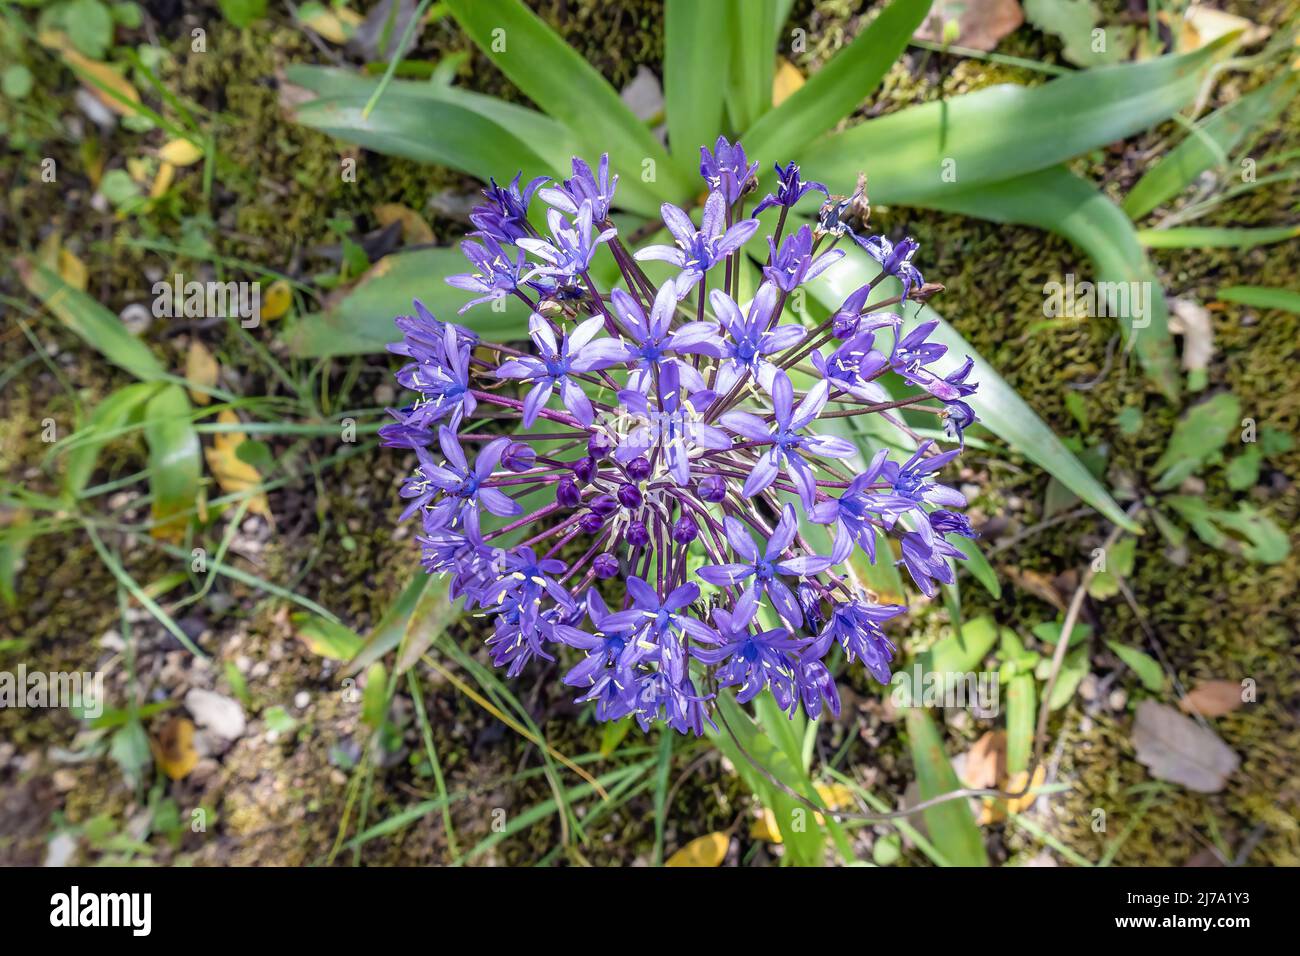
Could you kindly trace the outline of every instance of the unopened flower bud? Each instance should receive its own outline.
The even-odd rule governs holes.
[[[650,475],[651,469],[649,461],[643,456],[638,456],[627,463],[627,472],[635,481],[642,481]]]
[[[616,576],[619,572],[619,563],[617,558],[612,554],[606,552],[596,556],[593,562],[593,569],[596,577],[600,579],[608,579]]]
[[[536,452],[532,447],[522,442],[512,442],[506,449],[501,458],[501,464],[508,470],[515,473],[520,473],[528,470],[534,466],[536,459]]]
[[[612,496],[607,494],[601,494],[594,497],[590,503],[592,510],[603,518],[607,517],[617,511],[620,503]]]
[[[623,506],[629,509],[634,509],[640,506],[642,502],[642,495],[635,485],[628,483],[624,483],[619,488],[617,494],[618,499]]]
[[[600,514],[593,512],[586,512],[579,520],[578,524],[583,531],[589,534],[593,534],[601,529],[605,519]]]
[[[726,481],[721,475],[707,475],[700,480],[698,487],[698,493],[702,500],[712,503],[722,502],[726,496]]]
[[[634,522],[629,527],[627,533],[627,540],[630,545],[634,547],[641,547],[647,544],[650,539],[650,535],[646,525],[642,522]]]
[[[562,507],[569,508],[577,507],[581,500],[581,495],[576,485],[572,479],[565,477],[558,482],[556,492],[556,500]]]
[[[590,482],[595,474],[597,466],[596,460],[591,457],[582,458],[572,466],[575,475],[581,483],[586,484]]]
[[[684,515],[674,524],[672,531],[672,537],[675,542],[683,545],[690,544],[698,535],[698,527],[693,519],[688,516]]]

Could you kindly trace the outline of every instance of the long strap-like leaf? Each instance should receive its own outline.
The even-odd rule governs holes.
[[[471,38],[502,72],[544,111],[568,127],[590,152],[589,161],[603,151],[609,151],[612,167],[623,177],[619,189],[632,180],[643,183],[663,200],[679,200],[692,194],[695,185],[681,175],[660,143],[642,121],[637,118],[598,71],[566,44],[548,25],[517,0],[446,0],[446,5]]]

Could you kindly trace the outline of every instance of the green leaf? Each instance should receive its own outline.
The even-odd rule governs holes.
[[[833,190],[851,188],[860,169],[870,173],[871,199],[877,203],[926,205],[951,192],[1009,179],[1052,166],[1165,121],[1195,98],[1207,69],[1231,39],[1226,37],[1190,54],[1080,72],[1031,88],[1005,84],[937,102],[915,106],[830,135],[794,154],[807,178],[826,182]],[[944,181],[945,159],[954,160],[955,181]]]
[[[1189,496],[1168,496],[1162,501],[1177,511],[1202,541],[1214,548],[1231,553],[1238,553],[1249,560],[1268,564],[1281,563],[1290,552],[1290,543],[1286,533],[1280,529],[1266,515],[1244,502],[1239,503],[1237,513],[1211,508],[1202,498]]]
[[[70,0],[62,18],[62,24],[74,46],[84,55],[95,60],[102,60],[113,40],[114,29],[111,12],[100,0]]]
[[[1087,588],[1088,595],[1097,600],[1106,600],[1120,592],[1120,580],[1128,577],[1132,571],[1135,554],[1136,540],[1131,537],[1121,537],[1105,556],[1105,568],[1094,575]]]
[[[982,616],[963,623],[960,632],[939,641],[926,651],[918,655],[916,660],[923,672],[944,673],[961,673],[975,670],[998,640],[998,629],[990,617]]]
[[[148,347],[130,334],[119,318],[88,295],[67,284],[58,274],[25,257],[14,260],[14,267],[25,287],[35,296],[67,327],[111,362],[142,380],[149,381],[161,379],[167,372]]]
[[[1056,711],[1066,706],[1073,697],[1079,685],[1089,670],[1088,647],[1081,646],[1067,653],[1057,677],[1048,705],[1050,711]],[[1044,666],[1049,662],[1043,661]]]
[[[1188,477],[1196,473],[1224,447],[1241,418],[1241,403],[1231,392],[1222,392],[1188,410],[1176,425],[1164,452],[1152,467],[1152,473],[1160,476],[1154,486],[1157,490],[1165,490],[1175,487]]]
[[[6,98],[15,101],[25,98],[31,91],[33,84],[33,77],[29,69],[22,64],[15,63],[6,68],[0,76],[0,89]]]
[[[1206,170],[1218,164],[1236,148],[1250,131],[1261,125],[1272,122],[1300,88],[1300,77],[1289,74],[1243,96],[1205,118],[1180,144],[1170,151],[1137,182],[1122,203],[1123,211],[1136,221],[1181,192]]]
[[[161,388],[144,406],[144,436],[149,452],[149,477],[152,500],[153,536],[169,540],[180,540],[191,518],[198,494],[202,468],[201,445],[191,417],[192,409],[184,388],[170,384]]]
[[[351,660],[360,650],[364,644],[363,639],[347,626],[308,612],[295,612],[290,618],[299,638],[313,654],[329,659],[343,661]]]
[[[1043,622],[1033,627],[1032,632],[1035,636],[1046,643],[1054,645],[1059,641],[1064,622],[1063,617],[1059,616],[1055,621]],[[1092,634],[1092,627],[1085,622],[1076,622],[1073,627],[1069,639],[1069,646],[1074,647],[1087,639]]]
[[[469,271],[471,266],[459,250],[439,248],[414,250],[390,255],[379,261],[347,292],[327,305],[323,311],[303,317],[285,330],[285,340],[296,355],[311,357],[384,351],[385,344],[401,339],[393,318],[411,312],[412,300],[418,298],[438,317],[456,321],[490,340],[496,336],[515,337],[526,332],[527,310],[522,303],[506,299],[506,308],[498,313],[491,303],[480,304],[459,317],[456,312],[472,296],[445,283],[446,276]]]
[[[1156,660],[1140,650],[1108,640],[1107,645],[1122,661],[1136,673],[1145,688],[1153,692],[1160,692],[1164,686],[1164,674],[1160,665]]]
[[[996,572],[983,553],[976,542],[963,536],[953,534],[946,539],[966,556],[966,561],[958,565],[969,571],[994,599],[1001,597],[1001,589]]]
[[[389,701],[387,685],[387,672],[382,662],[377,661],[367,669],[366,680],[362,698],[362,722],[374,731],[380,730],[386,720]]]
[[[1224,301],[1237,303],[1256,308],[1271,309],[1300,313],[1300,292],[1278,288],[1243,286],[1230,286],[1219,290],[1218,298]]]
[[[245,28],[266,15],[267,5],[267,0],[219,0],[219,6],[224,17],[234,26],[238,28]]]
[[[748,154],[757,158],[764,158],[776,152],[786,155],[803,149],[817,137],[833,128],[871,95],[902,52],[928,12],[932,0],[894,0],[844,49],[818,70],[782,104],[764,115],[745,132],[744,141]]]
[[[969,355],[975,362],[971,380],[979,383],[979,390],[967,399],[984,426],[1007,443],[1014,451],[1026,457],[1054,476],[1111,521],[1129,530],[1136,530],[1137,526],[1117,505],[1103,486],[1065,446],[1014,390],[976,350],[939,315],[926,305],[904,325],[911,327],[923,322],[935,321],[939,323],[929,337],[949,348],[945,370],[954,369]],[[836,309],[852,291],[879,275],[881,267],[860,250],[850,245],[844,258],[807,286],[811,295],[829,309]]]
[[[694,0],[666,0],[664,16],[664,91],[670,150],[674,162],[685,177],[697,175],[700,145],[712,146],[722,129],[724,103],[720,64],[726,64],[730,55],[729,9],[726,3]]]
[[[557,174],[532,148],[511,131],[470,110],[436,97],[407,95],[394,83],[367,117],[364,112],[368,96],[353,94],[315,99],[299,106],[293,117],[299,123],[375,151],[427,163],[445,166],[483,178],[492,175],[508,180],[519,169],[530,177],[540,174]]]
[[[1035,731],[1037,695],[1035,678],[1031,672],[1012,676],[1007,685],[1007,773],[1013,775],[1027,770]]]
[[[1065,237],[1088,255],[1096,270],[1098,310],[1114,314],[1126,341],[1131,343],[1149,377],[1170,400],[1178,396],[1179,376],[1175,351],[1168,325],[1168,311],[1159,279],[1138,242],[1134,227],[1122,211],[1094,186],[1059,166],[1014,179],[958,190],[925,203],[936,208],[1000,222],[1013,222],[1053,231]],[[1102,290],[1114,290],[1115,296],[1107,297]]]
[[[987,866],[989,861],[981,836],[966,799],[952,799],[921,811],[928,831],[935,845],[952,864],[958,866]],[[909,745],[916,770],[921,800],[928,800],[962,787],[944,751],[941,738],[928,713],[921,708],[908,708],[905,712]]]
[[[758,118],[770,110],[775,60],[776,7],[774,0],[724,0],[730,7],[728,31],[733,39],[730,50],[729,74],[725,85],[727,110],[733,127],[738,130],[748,129]]]
[[[1165,229],[1146,229],[1137,231],[1137,239],[1144,247],[1161,249],[1196,248],[1249,248],[1286,241],[1300,237],[1300,225],[1250,228],[1214,227],[1176,227]]]
[[[73,436],[76,442],[67,455],[67,462],[62,485],[63,494],[75,499],[87,486],[96,466],[101,449],[112,439],[105,437],[93,438],[97,434],[105,436],[125,426],[136,417],[143,406],[158,391],[158,386],[150,383],[135,383],[123,387],[110,394],[94,408],[86,425]]]
[[[490,177],[502,178],[524,170],[524,163],[533,153],[544,161],[543,170],[529,171],[528,175],[547,170],[558,175],[568,170],[571,157],[581,151],[578,141],[564,125],[537,111],[482,94],[438,84],[398,80],[390,83],[379,104],[391,94],[401,99],[411,97],[435,100],[477,115],[499,127],[527,146],[528,152],[522,154],[506,169],[485,166],[469,172],[485,181]],[[286,75],[290,82],[308,89],[322,98],[354,97],[369,101],[381,80],[356,74],[346,70],[297,64],[287,68]],[[623,201],[623,188],[620,182],[619,201]],[[473,162],[472,155],[466,155],[466,164]]]
[[[11,519],[9,524],[0,529],[0,598],[6,607],[12,609],[17,607],[16,582],[20,564],[31,540],[36,536],[30,522],[30,512],[20,509],[10,513]],[[0,650],[16,649],[21,651],[25,649],[25,639],[0,639]],[[11,640],[24,644],[9,644]]]
[[[654,161],[655,179],[648,187],[663,199],[684,199],[694,194],[695,182],[680,173],[651,131],[630,110],[604,78],[543,21],[517,0],[496,0],[491,4],[472,0],[445,0],[446,7],[490,60],[543,111],[566,126],[593,157],[609,151],[612,171],[620,174],[620,187],[642,181],[645,160]]]
[[[1130,27],[1104,28],[1105,40],[1102,51],[1093,50],[1093,32],[1099,20],[1099,13],[1093,0],[1024,0],[1024,12],[1026,19],[1039,29],[1058,37],[1063,43],[1062,55],[1070,62],[1082,66],[1099,66],[1118,62],[1126,59],[1134,44],[1134,30]]]
[[[599,750],[602,757],[608,758],[616,752],[619,746],[634,726],[634,718],[628,717],[621,720],[604,722]]]
[[[1230,460],[1225,471],[1225,475],[1229,488],[1236,491],[1246,490],[1256,484],[1259,477],[1262,460],[1262,452],[1258,446],[1251,444],[1243,452]]]

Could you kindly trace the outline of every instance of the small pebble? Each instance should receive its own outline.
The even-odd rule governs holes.
[[[294,706],[300,710],[304,710],[309,706],[311,699],[310,694],[306,691],[299,691],[294,698]]]

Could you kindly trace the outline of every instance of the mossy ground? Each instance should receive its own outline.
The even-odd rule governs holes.
[[[222,255],[281,269],[305,269],[317,248],[335,241],[323,221],[330,215],[350,216],[363,233],[378,202],[400,202],[422,211],[434,191],[471,192],[474,183],[456,173],[364,153],[365,175],[346,187],[336,173],[347,147],[284,120],[277,80],[287,63],[319,58],[300,32],[279,21],[242,33],[209,18],[209,45],[221,56],[175,57],[162,76],[178,93],[227,118],[220,147],[238,173],[220,178],[208,202],[199,175],[182,175],[174,203],[125,224],[91,212],[79,150],[69,137],[50,135],[39,146],[70,173],[56,194],[31,177],[32,149],[8,155],[0,169],[8,200],[6,240],[30,250],[55,227],[92,268],[90,291],[115,309],[145,298],[157,257],[127,243],[133,237],[180,239],[188,216],[211,216],[209,235]],[[348,759],[366,742],[356,707],[339,693],[339,668],[310,654],[295,637],[282,604],[241,585],[221,582],[222,605],[195,607],[197,639],[216,661],[197,667],[146,620],[137,624],[141,698],[179,697],[192,685],[234,693],[223,664],[247,673],[250,730],[202,773],[167,786],[181,808],[212,807],[209,831],[185,834],[178,848],[156,839],[158,858],[211,863],[312,863],[327,860],[349,803]],[[1203,797],[1172,786],[1158,792],[1114,858],[1118,864],[1182,864],[1198,856],[1216,832],[1234,849],[1257,840],[1251,863],[1298,864],[1296,635],[1300,632],[1300,557],[1265,568],[1191,542],[1185,554],[1173,554],[1148,524],[1131,581],[1136,601],[1179,681],[1254,678],[1259,702],[1215,723],[1244,761],[1225,792]],[[876,208],[877,228],[917,235],[925,272],[949,288],[935,305],[1057,431],[1109,449],[1109,482],[1142,492],[1180,409],[1164,401],[1117,351],[1113,324],[1099,320],[1027,332],[1027,317],[1040,314],[1043,282],[1089,268],[1066,242],[1038,231],[913,210]],[[321,493],[310,476],[274,494],[270,504],[279,521],[253,569],[323,602],[363,634],[393,601],[411,567],[410,541],[393,538],[394,492],[406,463],[376,452],[323,473]],[[1103,648],[1093,656],[1093,670],[1123,701],[1076,701],[1052,722],[1055,777],[1071,789],[1038,806],[1036,821],[1072,850],[1095,861],[1137,812],[1147,775],[1128,742],[1132,705],[1148,692]],[[115,582],[78,530],[37,538],[26,555],[17,608],[0,632],[27,642],[13,657],[48,671],[104,666],[121,677],[121,659],[96,642],[119,625]],[[9,795],[0,857],[39,860],[56,811],[72,826],[106,812],[126,823],[143,805],[105,760],[64,767],[73,777],[53,787],[53,749],[68,746],[77,725],[63,713],[33,716],[0,709],[0,739],[16,748],[0,778]],[[543,776],[512,784],[511,777],[538,764],[537,752],[433,672],[422,671],[434,741],[452,790],[474,791],[452,809],[461,851],[490,834],[494,807],[517,813],[553,795]],[[1207,390],[1231,389],[1255,421],[1300,436],[1300,398],[1294,386],[1300,323],[1296,315],[1225,305],[1212,311],[1216,347]],[[619,87],[640,64],[661,67],[660,5],[651,1],[545,3],[537,10]],[[1299,254],[1290,242],[1251,250],[1187,250],[1155,253],[1167,294],[1211,303],[1229,285],[1293,286]],[[6,384],[0,471],[43,492],[53,491],[38,425],[47,416],[71,428],[76,403],[53,375],[35,366]],[[843,760],[881,792],[899,795],[912,774],[905,746],[880,711],[881,688],[849,672],[845,723],[832,728],[834,749],[852,732]],[[749,810],[734,775],[700,751],[678,757],[673,776],[694,768],[672,795],[667,846],[735,825]],[[1030,71],[914,51],[889,73],[868,115],[1005,81],[1038,82]],[[1008,536],[1039,522],[1048,476],[1000,450],[968,454],[963,479],[981,486],[975,508]],[[1001,568],[1053,580],[1081,568],[1108,528],[1092,515],[1034,534],[996,559]],[[405,697],[392,714],[402,731],[396,764],[376,771],[366,819],[370,824],[435,794]],[[538,671],[513,683],[558,752],[578,755],[598,749],[602,732],[551,690],[551,674]],[[649,795],[642,794],[592,826],[581,856],[593,863],[647,861],[653,840]],[[37,332],[86,408],[128,379],[99,362],[68,332],[42,318]],[[792,15],[811,40],[796,64],[814,68],[856,34],[861,5],[843,0],[798,0]],[[1181,133],[1172,122],[1078,167],[1117,199]],[[1249,497],[1286,530],[1300,525],[1300,450],[1270,460]],[[440,814],[363,847],[363,862],[439,863],[448,857]],[[1024,634],[1056,611],[1005,579],[997,603],[973,585],[963,590],[966,616],[988,613]],[[1258,191],[1209,217],[1206,224],[1249,225],[1284,221],[1300,195],[1288,187]],[[560,830],[552,817],[495,847],[476,862],[536,862],[554,851]],[[1101,634],[1141,643],[1142,631],[1125,601],[1114,598],[1087,610]],[[30,59],[47,107],[68,113],[73,82],[49,57]],[[951,631],[946,612],[932,605],[913,615],[904,646],[920,648]],[[476,89],[522,99],[476,50],[459,78]],[[1256,146],[1261,155],[1300,147],[1300,113],[1294,105]],[[1057,44],[1024,28],[1005,41],[1000,52],[1053,61]],[[141,546],[128,553],[132,574],[147,582],[173,569],[157,552]],[[105,475],[127,474],[143,466],[143,450],[122,441],[105,456]],[[351,397],[366,406],[388,378],[381,362],[362,365]],[[1038,853],[1040,842],[1007,827],[995,839],[997,858]],[[445,22],[425,33],[420,56],[467,48]],[[1214,467],[1203,476],[1210,503],[1229,507],[1240,497]],[[965,749],[990,724],[950,718],[951,752]],[[299,719],[294,732],[269,740],[264,711],[279,704]],[[29,355],[27,341],[10,326],[0,338],[5,367]],[[183,338],[153,333],[153,343],[173,368],[183,367]],[[199,331],[222,356],[240,357],[239,345],[221,329]],[[1272,3],[1236,11],[1276,25],[1291,5]],[[1224,103],[1257,82],[1249,73],[1227,79],[1218,95]],[[1141,410],[1141,428],[1125,435],[1115,417],[1129,406]],[[447,240],[463,226],[430,213],[435,235]],[[1070,388],[1082,395],[1086,429],[1065,407]],[[202,259],[168,257],[166,269],[202,270]],[[267,386],[268,372],[249,366],[244,388]],[[162,39],[179,55],[187,34],[177,25]],[[1096,807],[1109,817],[1106,833],[1093,830]],[[300,711],[290,701],[305,689],[312,703]]]

